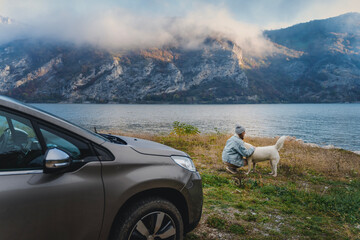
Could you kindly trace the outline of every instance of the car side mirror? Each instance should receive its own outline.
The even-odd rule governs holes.
[[[52,172],[55,170],[59,169],[63,169],[69,166],[70,166],[71,161],[71,157],[65,152],[57,148],[50,148],[52,149],[48,149],[45,155],[45,170],[48,170],[45,172]]]

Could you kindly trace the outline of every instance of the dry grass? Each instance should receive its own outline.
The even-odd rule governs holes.
[[[294,173],[297,175],[301,175],[301,173],[312,171],[331,177],[341,178],[348,177],[355,177],[360,175],[360,155],[341,149],[326,149],[306,144],[301,141],[298,141],[294,138],[288,138],[280,152],[281,159],[280,162],[280,168],[284,175],[284,171],[290,174]],[[247,140],[255,146],[263,146],[275,144],[277,139],[263,138],[251,138]]]
[[[314,173],[340,179],[348,177],[353,177],[360,176],[360,155],[341,149],[326,149],[309,145],[290,137],[285,143],[283,148],[280,151],[281,160],[279,166],[279,174],[286,176],[301,176],[307,172]],[[166,135],[134,134],[125,134],[158,142],[186,152],[192,157],[198,169],[208,169],[222,171],[224,168],[221,158],[222,152],[227,140],[232,135],[218,134],[202,134],[178,136],[170,134]],[[263,146],[272,145],[276,143],[277,138],[272,138],[248,137],[244,140],[255,146]],[[259,163],[260,169],[270,167],[268,162]],[[121,131],[114,134],[122,135]]]

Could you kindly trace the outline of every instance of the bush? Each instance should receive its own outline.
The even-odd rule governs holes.
[[[175,121],[174,123],[173,121],[173,128],[172,133],[178,135],[190,135],[199,134],[200,132],[198,128],[192,125],[184,123],[180,123],[179,121]]]

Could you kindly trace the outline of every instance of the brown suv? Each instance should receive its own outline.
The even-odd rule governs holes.
[[[93,133],[59,118],[1,95],[0,98],[0,239],[148,239],[182,239],[184,234],[194,229],[200,220],[202,208],[202,192],[201,179],[190,157],[185,153],[158,143],[135,138]]]

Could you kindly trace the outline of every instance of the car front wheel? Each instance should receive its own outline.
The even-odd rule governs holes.
[[[115,225],[115,228],[112,235],[112,239],[121,240],[179,240],[183,239],[183,223],[181,215],[176,207],[170,202],[161,198],[148,198],[135,203],[124,212],[118,219]]]

